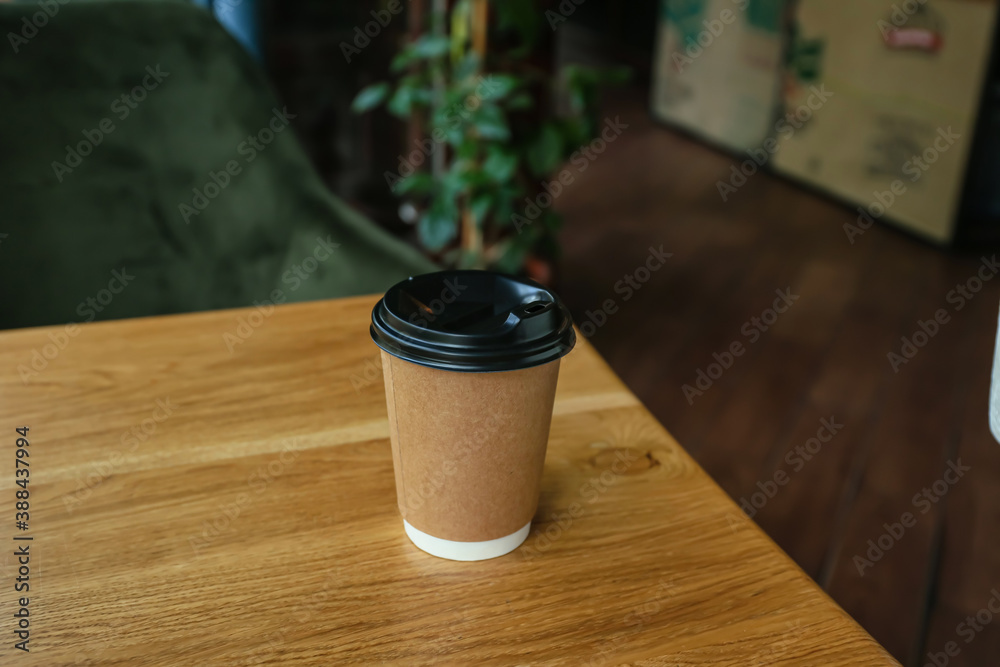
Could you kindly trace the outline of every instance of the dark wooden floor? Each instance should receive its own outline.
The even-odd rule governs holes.
[[[1000,277],[987,282],[960,310],[946,299],[949,291],[977,274],[980,257],[950,255],[884,227],[873,227],[851,245],[841,226],[853,218],[845,208],[770,175],[757,174],[724,204],[714,183],[727,175],[733,159],[651,122],[640,98],[615,102],[606,110],[629,126],[582,174],[556,201],[565,218],[560,287],[580,324],[608,298],[620,307],[590,339],[649,408],[734,499],[748,498],[763,487],[774,494],[754,516],[759,525],[904,665],[924,665],[934,653],[941,665],[1000,665],[1000,620],[987,611],[975,618],[1000,588],[1000,447],[989,434],[987,414],[989,380],[1000,297]],[[896,373],[886,358],[941,308],[951,319]],[[691,404],[681,389],[738,340],[747,350]],[[644,264],[650,245],[674,254],[627,302],[615,283]],[[773,305],[776,291],[788,288],[800,298],[753,342],[741,329]],[[908,511],[916,518],[884,554],[861,574],[855,561]],[[936,503],[914,498],[959,460],[970,468]],[[828,443],[811,442],[825,418],[844,425]],[[811,445],[816,452],[808,461],[794,450]]]

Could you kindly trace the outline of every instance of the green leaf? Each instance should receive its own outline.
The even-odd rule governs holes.
[[[444,190],[448,195],[454,198],[463,194],[468,185],[468,177],[475,164],[470,159],[455,159],[452,162],[441,183]]]
[[[404,70],[417,60],[411,46],[409,46],[403,48],[393,59],[390,63],[390,71],[395,72],[399,72]]]
[[[419,61],[433,59],[447,54],[450,47],[449,38],[425,34],[409,44],[393,58],[390,64],[390,71],[398,72],[403,70]]]
[[[410,116],[414,100],[414,88],[409,86],[400,85],[392,96],[387,105],[388,110],[394,115],[404,118]]]
[[[568,147],[580,147],[590,142],[593,137],[592,124],[588,119],[584,117],[572,118],[563,120],[560,124],[561,132],[564,141],[564,145]]]
[[[444,192],[452,198],[457,198],[465,195],[477,188],[485,187],[490,185],[489,179],[476,165],[472,160],[464,159],[457,159],[452,164],[441,183]]]
[[[567,90],[571,112],[576,115],[584,115],[596,108],[597,97],[597,93],[596,89],[593,85],[576,81],[567,81]]]
[[[425,34],[418,38],[412,45],[414,56],[420,59],[428,59],[442,56],[448,54],[450,47],[450,41],[448,37]]]
[[[507,109],[516,110],[529,108],[534,105],[534,101],[528,93],[523,91],[514,95],[505,101],[505,105]]]
[[[384,82],[380,82],[368,86],[364,88],[357,94],[352,103],[352,110],[358,113],[364,113],[374,108],[383,102],[388,95],[389,91],[389,84]]]
[[[472,118],[472,124],[477,134],[481,139],[507,141],[510,137],[510,132],[501,109],[494,104],[484,102],[478,111]]]
[[[483,170],[495,183],[504,183],[508,181],[513,177],[518,165],[518,160],[516,154],[509,152],[498,146],[491,145],[488,150],[488,155],[483,164]]]
[[[564,66],[561,73],[569,85],[583,85],[587,83],[593,83],[595,80],[594,74],[594,69],[581,65],[572,64]]]
[[[515,89],[523,83],[522,79],[513,75],[501,74],[488,74],[478,79],[475,91],[475,95],[484,101],[496,101],[505,98]]]
[[[411,88],[411,99],[413,104],[426,107],[430,106],[433,100],[433,91],[431,88],[418,85]]]
[[[417,225],[419,238],[426,248],[432,251],[440,250],[457,237],[459,224],[457,212],[448,198],[438,197],[419,220]]]
[[[515,207],[523,205],[522,197],[524,191],[517,185],[508,184],[500,187],[498,192],[494,215],[494,221],[498,223],[501,227],[508,227],[513,225],[512,217],[515,212]]]
[[[556,233],[562,226],[562,217],[550,208],[543,211],[539,221],[544,229],[551,233]]]
[[[499,246],[500,250],[499,256],[493,267],[496,270],[507,273],[516,274],[523,268],[524,262],[529,251],[531,240],[528,233],[522,235],[511,237],[501,242]]]
[[[532,174],[540,177],[549,175],[562,160],[563,142],[562,134],[554,124],[546,123],[534,140],[528,147],[526,156]]]
[[[472,76],[479,69],[480,63],[479,55],[474,51],[468,51],[457,63],[454,67],[453,74],[454,81],[462,81]]]
[[[460,102],[450,101],[452,96],[446,95],[445,105],[434,109],[431,119],[432,128],[443,132],[448,143],[457,147],[462,143],[465,137],[466,122],[469,114],[465,111]]]
[[[398,196],[406,194],[424,194],[430,192],[433,188],[433,179],[427,172],[417,172],[400,180],[393,189],[393,193]]]
[[[628,67],[609,67],[601,70],[599,77],[600,83],[611,85],[617,85],[626,83],[632,79],[632,70]]]
[[[490,210],[493,206],[495,198],[493,194],[487,192],[474,196],[470,202],[469,209],[473,216],[477,226],[483,227]]]
[[[562,69],[561,75],[566,84],[571,108],[574,114],[580,115],[594,113],[596,109],[599,91],[602,86],[618,84],[627,81],[631,76],[631,69],[624,67],[596,68],[578,65],[568,65]]]
[[[456,87],[450,87],[445,89],[444,94],[441,100],[441,104],[436,110],[436,117],[440,119],[444,122],[451,121],[456,118],[460,120],[464,116],[468,117],[469,113],[465,107],[466,95]]]
[[[541,28],[542,15],[534,0],[504,0],[494,4],[498,18],[498,26],[501,31],[508,31],[514,33],[519,39],[520,45],[511,53],[512,57],[520,57],[527,54],[537,43]]]
[[[627,67],[606,67],[600,68],[574,64],[565,66],[562,71],[564,76],[569,83],[588,86],[609,85],[625,83],[631,78],[631,69]]]
[[[460,159],[473,160],[477,158],[480,152],[481,142],[472,138],[468,138],[454,145],[455,153],[456,157]]]

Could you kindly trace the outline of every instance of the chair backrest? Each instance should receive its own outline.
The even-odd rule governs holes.
[[[6,35],[0,64],[0,222],[0,328],[179,312],[247,305],[270,294],[308,240],[329,235],[339,246],[335,261],[316,274],[311,290],[287,296],[335,296],[380,290],[396,279],[431,268],[431,264],[350,210],[325,189],[294,136],[296,112],[279,104],[259,67],[207,12],[184,2],[67,2],[53,1],[45,11],[37,4],[0,5],[0,35]]]

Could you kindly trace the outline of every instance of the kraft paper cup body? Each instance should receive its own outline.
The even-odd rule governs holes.
[[[453,557],[465,551],[501,555],[523,543],[537,506],[560,360],[525,369],[491,373],[459,373],[424,367],[382,352],[382,359],[399,511],[408,527],[439,540],[462,543],[494,542],[493,548],[452,546]],[[438,544],[438,551],[448,551],[447,545]]]
[[[414,277],[391,288],[373,311],[372,338],[380,346],[398,505],[407,535],[416,546],[433,555],[454,560],[481,560],[507,554],[525,541],[537,506],[561,358],[576,344],[569,313],[552,292],[536,283],[489,272],[451,271]]]

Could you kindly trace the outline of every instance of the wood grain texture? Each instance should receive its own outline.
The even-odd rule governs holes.
[[[926,662],[930,654],[942,654],[949,642],[956,644],[958,655],[949,655],[949,667],[972,667],[995,664],[1000,653],[1000,631],[996,626],[996,617],[988,608],[989,603],[997,609],[997,601],[990,601],[1000,589],[1000,551],[996,547],[997,536],[996,527],[1000,522],[1000,457],[986,417],[989,407],[989,374],[982,361],[996,343],[994,335],[987,326],[969,327],[956,355],[960,372],[966,380],[960,396],[955,456],[972,469],[965,480],[953,487],[944,503],[940,539],[940,575],[935,583],[935,603],[928,619],[927,640],[921,656]],[[996,318],[996,301],[984,298],[975,300],[968,305],[968,318],[987,323]],[[988,614],[994,617],[990,623],[980,624]]]
[[[565,359],[559,381],[539,511],[526,545],[506,557],[473,564],[431,558],[407,542],[398,514],[379,357],[366,332],[373,297],[277,307],[231,353],[224,339],[251,311],[230,311],[86,325],[38,375],[23,383],[17,372],[58,328],[0,333],[0,431],[8,440],[2,451],[13,452],[15,427],[31,427],[31,654],[13,651],[9,630],[13,601],[11,549],[3,549],[0,663],[23,665],[359,664],[568,665],[871,665],[896,663],[738,510],[604,364],[585,340]],[[13,460],[0,467],[0,497],[13,497]]]
[[[554,206],[564,217],[559,291],[580,323],[608,297],[619,297],[619,308],[590,339],[614,370],[733,499],[746,498],[780,473],[789,481],[756,514],[753,519],[904,665],[919,667],[957,635],[963,651],[949,665],[1000,664],[1000,622],[988,623],[968,646],[955,630],[959,622],[983,608],[997,584],[1000,559],[1000,449],[988,429],[986,407],[997,322],[1000,279],[986,280],[972,302],[959,311],[947,293],[977,274],[985,253],[946,252],[915,241],[880,223],[849,241],[843,225],[857,223],[858,213],[765,173],[757,173],[723,201],[718,188],[747,155],[726,155],[650,121],[645,89],[608,96],[603,114],[629,127],[565,189]],[[974,467],[894,550],[892,555],[860,576],[851,558],[884,532],[882,524],[913,508],[912,497],[941,476],[948,458],[959,456]],[[776,288],[798,289],[801,300],[690,404],[682,390],[735,340],[747,341],[740,327],[769,303]],[[886,357],[941,307],[952,320],[896,374]],[[651,243],[674,255],[626,304],[612,288],[640,265]],[[803,468],[790,467],[785,455],[815,435],[820,419],[833,417],[845,427]]]

